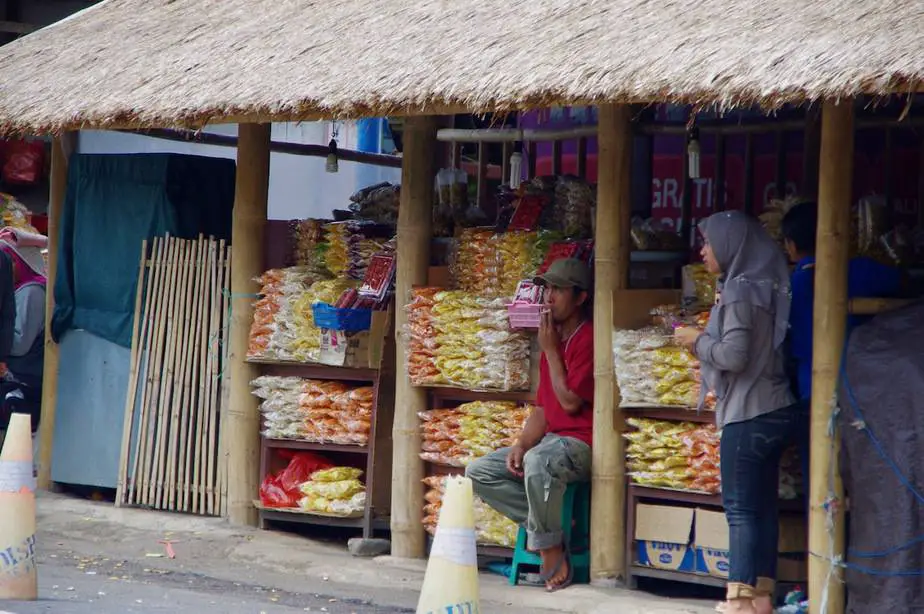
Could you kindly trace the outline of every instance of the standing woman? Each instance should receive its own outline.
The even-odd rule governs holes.
[[[723,505],[729,526],[730,564],[726,613],[772,614],[775,583],[779,528],[778,489],[781,453],[799,436],[801,406],[794,400],[784,366],[784,341],[787,334],[791,299],[788,265],[781,249],[755,219],[739,211],[716,213],[698,224],[705,241],[701,253],[708,271],[720,275],[721,293],[705,331],[682,327],[675,332],[676,340],[690,349],[700,361],[705,390],[710,388],[717,396],[716,425],[722,430],[720,450]]]

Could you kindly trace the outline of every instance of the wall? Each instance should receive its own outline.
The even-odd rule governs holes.
[[[280,220],[314,217],[329,217],[334,209],[346,209],[349,203],[349,197],[358,189],[381,181],[400,182],[400,169],[374,166],[340,160],[338,173],[325,173],[325,158],[278,153],[272,153],[271,158],[268,218]],[[237,154],[235,148],[172,141],[125,133],[102,131],[84,131],[80,133],[79,148],[80,153],[142,153],[169,152],[232,158]],[[274,141],[310,144],[328,143],[329,123],[310,122],[298,124],[274,124],[272,137]],[[209,133],[235,136],[238,131],[235,125],[209,127]],[[350,148],[351,142],[345,141],[340,147]]]

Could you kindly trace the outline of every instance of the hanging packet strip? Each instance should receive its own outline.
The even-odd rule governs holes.
[[[384,300],[394,280],[396,269],[396,260],[393,255],[384,253],[374,255],[371,259],[365,275],[363,283],[359,290],[359,294],[364,297],[374,298],[378,302]]]

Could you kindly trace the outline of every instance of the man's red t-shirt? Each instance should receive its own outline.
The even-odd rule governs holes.
[[[547,423],[546,432],[578,439],[592,446],[594,379],[594,357],[593,326],[591,322],[583,322],[568,339],[561,343],[561,352],[564,360],[568,389],[586,402],[577,414],[568,414],[561,405],[555,393],[550,376],[547,358],[543,352],[540,361],[540,377],[537,395],[537,404],[543,407]]]

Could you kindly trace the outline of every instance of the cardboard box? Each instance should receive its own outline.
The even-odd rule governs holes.
[[[696,571],[717,577],[727,578],[729,571],[728,551],[729,545],[728,525],[724,513],[697,509],[695,519],[695,528],[694,532],[696,559]]]
[[[728,558],[729,540],[727,523],[724,513],[698,509],[696,509],[694,539],[696,555],[696,571],[717,577],[727,578],[729,569]],[[801,516],[783,515],[780,519],[780,527],[778,551],[782,554],[804,554],[807,550],[807,530],[805,518]],[[785,570],[788,575],[798,575],[802,573],[796,564],[787,565]],[[783,580],[781,567],[779,580]],[[788,581],[802,581],[800,580],[784,580]],[[791,559],[796,561],[798,556]]]
[[[691,572],[695,571],[695,555],[692,540],[692,533],[695,510],[691,508],[674,507],[639,504],[636,508],[635,538],[637,563],[655,568],[674,571]]]
[[[386,311],[373,311],[370,330],[354,333],[321,330],[321,356],[319,362],[327,365],[363,369],[376,369],[380,368],[383,356],[386,339],[389,335],[394,313],[391,307]]]

